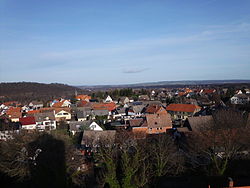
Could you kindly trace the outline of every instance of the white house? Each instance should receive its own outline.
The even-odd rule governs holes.
[[[250,97],[244,94],[238,94],[234,95],[230,100],[232,105],[233,104],[248,104],[250,100]]]
[[[70,120],[71,118],[71,113],[68,111],[61,109],[63,110],[57,110],[56,114],[55,112],[55,117],[56,121],[65,120]]]
[[[39,109],[43,107],[43,102],[39,101],[33,101],[29,103],[29,107],[32,109],[37,110],[35,109]]]
[[[40,113],[34,114],[35,120],[37,125],[37,129],[42,130],[52,130],[56,129],[56,124],[54,112],[43,112],[45,113]]]
[[[113,102],[112,98],[109,96],[103,101],[106,103],[108,103]]]
[[[90,130],[99,131],[103,131],[103,130],[96,122],[92,122],[89,126]]]

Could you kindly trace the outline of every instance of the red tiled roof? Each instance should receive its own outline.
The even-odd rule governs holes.
[[[94,103],[92,104],[92,108],[96,110],[106,110],[111,111],[116,109],[116,104],[112,102],[110,103]]]
[[[167,106],[166,109],[167,111],[171,111],[184,112],[193,112],[197,109],[198,109],[202,108],[198,106],[193,104],[171,104]]]
[[[21,107],[12,107],[7,110],[6,115],[7,115],[11,118],[18,118],[22,116],[21,109]]]
[[[64,101],[60,102],[54,103],[52,107],[62,107]]]
[[[147,107],[145,112],[151,114],[158,113],[162,113],[163,112],[164,114],[164,110],[166,112],[165,108],[161,107],[163,106],[153,104],[151,105],[150,105]]]
[[[36,124],[35,119],[35,117],[31,116],[29,117],[24,117],[19,119],[20,123],[23,125],[29,125]]]
[[[157,113],[157,112],[161,107],[162,106],[156,105],[149,105],[146,109],[146,113]]]
[[[207,94],[211,94],[215,92],[215,90],[213,89],[205,89],[201,92]]]
[[[78,95],[77,94],[76,99],[81,100],[87,100],[91,99],[91,96],[85,95]]]
[[[33,111],[28,111],[27,114],[35,114],[40,113],[40,110],[31,110]]]

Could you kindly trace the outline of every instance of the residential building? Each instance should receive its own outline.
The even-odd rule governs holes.
[[[184,120],[188,117],[194,116],[193,115],[201,110],[201,107],[198,106],[193,104],[171,104],[166,107],[167,112],[170,113],[173,119],[180,119]]]

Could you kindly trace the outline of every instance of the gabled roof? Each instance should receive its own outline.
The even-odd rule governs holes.
[[[34,115],[36,122],[42,122],[40,121],[50,120],[54,121],[55,119],[54,113],[52,112],[42,112],[44,113],[40,113],[34,114]]]
[[[147,123],[149,128],[166,127],[172,128],[172,123],[170,114],[166,113],[168,114],[147,114],[146,117]]]
[[[6,115],[7,115],[11,118],[20,118],[22,116],[21,107],[11,107],[6,111]]]
[[[21,125],[31,125],[36,124],[35,117],[31,116],[29,117],[24,117],[19,119],[19,122],[20,120]]]
[[[162,113],[163,111],[163,113],[167,111],[160,105],[150,104],[152,105],[149,105],[146,109],[145,113],[153,114],[156,113]]]
[[[132,127],[147,127],[147,122],[144,120],[146,119],[140,118],[136,119],[132,119],[128,120],[129,125]]]
[[[78,95],[77,94],[76,99],[81,100],[90,100],[91,98],[91,96],[85,95]]]
[[[203,128],[201,127],[205,127],[209,125],[214,123],[214,120],[212,116],[211,115],[209,116],[200,116],[188,117],[186,121],[188,122],[188,125],[187,125],[189,129],[194,130],[198,130]]]
[[[193,104],[171,104],[167,106],[166,109],[168,111],[184,112],[195,112],[196,109],[200,109],[202,108],[198,106]]]
[[[62,107],[63,103],[64,102],[59,102],[55,103],[51,106],[55,108],[58,107],[56,108],[61,107]]]
[[[31,101],[30,104],[32,103],[34,105],[43,105],[43,102],[41,101]]]

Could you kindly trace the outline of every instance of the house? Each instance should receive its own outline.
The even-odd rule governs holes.
[[[245,94],[238,94],[234,95],[230,100],[232,105],[233,104],[248,104],[250,101],[250,96]]]
[[[129,120],[126,122],[132,130],[132,133],[140,137],[144,137],[147,134],[155,134],[166,133],[166,131],[172,129],[172,123],[170,114],[166,113],[168,114],[147,114],[146,113],[145,118],[141,118]]]
[[[106,96],[108,97],[104,100],[105,103],[109,103],[114,101],[112,99],[110,96]]]
[[[166,133],[166,131],[172,128],[172,123],[170,114],[166,113],[168,114],[146,114],[147,128],[148,128],[147,133],[149,134],[153,134]]]
[[[180,119],[184,120],[188,117],[193,116],[193,115],[201,110],[201,107],[198,106],[193,104],[171,104],[166,107],[167,112],[170,113],[173,119]]]
[[[60,102],[57,102],[52,105],[52,107],[57,108],[70,107],[71,103],[69,100],[62,99]]]
[[[55,108],[55,120],[58,121],[67,120],[71,120],[71,115],[70,110],[69,108],[65,108],[59,109],[61,108]]]
[[[145,107],[145,105],[134,105],[130,106],[128,109],[127,107],[126,115],[131,116],[141,116],[143,113],[143,111]]]
[[[122,97],[119,99],[119,103],[123,105],[128,104],[130,101],[128,97]]]
[[[83,95],[77,95],[75,98],[78,100],[85,101],[89,102],[89,101],[91,98],[91,96],[85,95],[81,94]]]
[[[118,108],[113,111],[112,112],[113,119],[120,118],[123,116],[126,116],[126,108],[122,107],[124,108]]]
[[[83,121],[85,122],[74,121],[70,121],[69,124],[69,131],[74,135],[78,132],[82,132],[84,130],[89,130],[88,123],[90,122]]]
[[[216,90],[214,89],[202,89],[199,93],[202,95],[210,95],[216,92]]]
[[[214,123],[214,119],[213,119],[212,115],[208,115],[210,116],[199,116],[189,117],[185,120],[184,125],[184,127],[188,128],[191,131],[198,131],[207,126],[208,125],[210,125]]]
[[[103,128],[100,126],[94,121],[89,125],[89,129],[95,131],[103,131]]]
[[[42,130],[52,130],[56,129],[56,124],[54,112],[44,112],[42,113],[38,113],[34,114],[35,119],[37,127],[37,129]]]
[[[22,129],[31,130],[35,130],[36,128],[36,124],[35,117],[33,116],[29,116],[31,117],[24,117],[19,119],[20,123],[21,123],[21,127]]]
[[[78,132],[81,132],[86,130],[99,131],[103,131],[102,127],[98,125],[95,121],[85,121],[81,122],[77,121],[70,121],[69,124],[69,128],[70,132],[74,135]]]
[[[165,108],[164,108],[160,105],[151,104],[147,106],[145,110],[145,113],[148,114],[167,114],[167,112]]]
[[[84,110],[78,110],[77,113],[76,117],[77,115],[77,120],[80,121],[85,121],[89,119],[90,116],[91,118],[92,114],[92,110],[91,109],[87,110],[88,109]]]
[[[34,101],[30,102],[28,106],[29,106],[30,109],[36,110],[42,108],[43,108],[44,104],[43,106],[43,102],[39,101]]]
[[[6,112],[6,114],[12,122],[17,122],[20,120],[18,119],[22,117],[21,107],[10,107]]]

